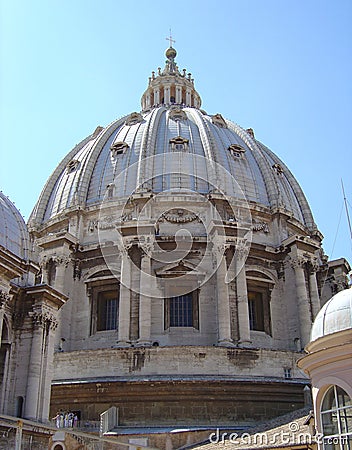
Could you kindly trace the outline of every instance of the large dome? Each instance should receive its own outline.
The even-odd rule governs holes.
[[[0,191],[0,245],[18,257],[25,259],[28,257],[28,243],[29,241],[27,228],[23,218],[13,203]]]
[[[30,223],[37,226],[70,209],[99,206],[110,187],[114,184],[113,197],[127,197],[136,191],[144,189],[156,193],[172,189],[190,190],[206,195],[216,188],[223,178],[223,168],[230,173],[233,182],[226,186],[227,195],[237,196],[239,186],[248,202],[270,210],[279,209],[296,219],[310,230],[315,228],[310,208],[299,185],[289,170],[277,156],[255,138],[252,129],[246,130],[218,114],[210,115],[200,109],[201,101],[190,74],[180,73],[174,61],[174,53],[167,53],[166,68],[156,76],[154,72],[149,80],[149,86],[142,98],[142,109],[140,113],[134,112],[112,123],[105,128],[98,127],[93,134],[76,146],[61,162],[49,179],[31,216]],[[170,172],[183,173],[181,177],[171,177]]]

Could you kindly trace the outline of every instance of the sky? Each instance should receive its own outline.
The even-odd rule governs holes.
[[[352,112],[352,0],[190,0],[186,2],[101,0],[0,0],[0,188],[15,204],[27,221],[47,179],[60,161],[76,144],[93,132],[98,125],[105,126],[120,117],[140,109],[140,97],[146,88],[151,72],[164,65],[170,27],[176,44],[178,66],[192,73],[197,91],[202,97],[202,107],[210,114],[220,113],[244,128],[253,128],[257,138],[277,154],[291,170],[303,189],[319,229],[324,234],[323,248],[332,260],[343,256],[352,263],[352,245],[341,186],[343,180],[349,212],[352,216],[351,142],[350,137]]]

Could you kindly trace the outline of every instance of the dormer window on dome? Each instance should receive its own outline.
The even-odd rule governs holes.
[[[136,125],[138,123],[143,122],[143,117],[140,113],[134,112],[133,111],[127,118],[125,122],[125,125],[130,126]]]
[[[69,174],[77,170],[77,169],[79,165],[79,161],[77,160],[71,160],[66,166],[66,173]]]
[[[111,151],[111,155],[114,159],[115,158],[119,155],[123,154],[129,147],[129,145],[125,142],[120,141],[112,144],[110,149]]]
[[[228,148],[232,155],[238,158],[240,158],[245,152],[246,151],[241,145],[237,144],[231,144]]]
[[[171,146],[171,150],[174,151],[183,151],[188,150],[188,143],[189,143],[188,139],[186,139],[180,136],[177,137],[169,140],[169,142]]]
[[[175,121],[182,121],[187,119],[187,116],[185,112],[180,108],[176,108],[178,107],[171,109],[169,113],[169,118]]]
[[[221,114],[216,114],[212,116],[212,123],[217,126],[221,128],[227,128],[227,125],[224,119]]]
[[[285,172],[284,171],[281,165],[277,163],[272,166],[272,167],[275,172],[279,175],[281,175]]]

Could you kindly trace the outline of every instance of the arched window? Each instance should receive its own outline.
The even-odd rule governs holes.
[[[341,388],[337,386],[331,386],[326,393],[323,400],[321,408],[321,417],[322,431],[324,436],[323,441],[325,450],[333,450],[352,449],[352,400],[346,392]]]

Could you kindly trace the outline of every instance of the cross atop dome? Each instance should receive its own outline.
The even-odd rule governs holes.
[[[171,30],[171,29],[170,27],[169,34],[170,32],[169,37],[166,38],[166,40],[169,40],[170,48],[174,47],[173,46],[172,44],[176,42],[172,37]]]

